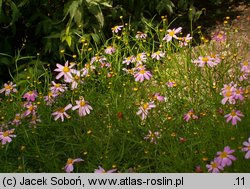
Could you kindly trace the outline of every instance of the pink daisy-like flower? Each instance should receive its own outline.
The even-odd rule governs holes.
[[[224,168],[223,167],[217,158],[216,158],[212,161],[211,162],[211,163],[206,165],[206,166],[208,170],[208,172],[215,173],[221,173],[219,172],[224,170]]]
[[[56,64],[57,68],[53,71],[60,72],[56,77],[56,79],[60,79],[63,75],[64,78],[64,81],[68,83],[70,83],[72,80],[72,73],[74,69],[71,68],[76,64],[71,64],[69,67],[69,63],[67,60],[64,66],[59,64]]]
[[[104,50],[106,54],[110,54],[110,55],[114,53],[116,50],[113,46],[109,46]]]
[[[228,114],[223,117],[228,118],[226,120],[227,124],[229,121],[232,121],[232,125],[236,125],[237,123],[237,121],[241,121],[241,118],[239,118],[245,116],[240,112],[242,111],[236,110],[232,110],[231,113]]]
[[[235,90],[234,98],[237,99],[241,100],[242,102],[244,99],[243,93],[244,95],[244,89],[243,91],[242,87],[240,87]]]
[[[54,120],[56,120],[60,118],[61,118],[62,123],[64,120],[64,115],[66,118],[70,118],[70,116],[65,112],[69,109],[72,108],[72,104],[68,104],[66,107],[58,109],[56,112],[52,113],[52,115],[55,116]]]
[[[133,56],[131,56],[124,58],[123,63],[124,64],[129,65],[131,63],[135,62],[136,60],[135,56],[131,55]]]
[[[243,142],[244,148],[243,146],[242,151],[246,152],[245,157],[245,159],[249,159],[250,157],[250,138],[249,136],[248,141]]]
[[[177,86],[176,85],[175,81],[170,80],[165,84],[170,88]]]
[[[165,97],[160,95],[160,93],[155,93],[154,95],[154,99],[155,99],[161,102],[165,100]]]
[[[137,31],[137,33],[135,37],[138,39],[146,39],[147,38],[147,34],[139,31]]]
[[[199,58],[198,56],[198,59],[193,61],[193,63],[197,65],[199,67],[205,67],[203,66],[207,65],[211,67],[213,67],[217,65],[218,63],[214,60],[216,59],[211,58],[210,56],[206,56],[204,57],[200,56]]]
[[[49,91],[47,95],[48,96],[44,96],[44,100],[46,103],[46,105],[52,105],[55,101],[55,97],[59,96],[58,95],[57,93],[52,93],[54,92]]]
[[[189,44],[192,38],[190,35],[191,34],[187,34],[187,36],[185,37],[180,38],[180,45],[181,47],[186,46]]]
[[[150,140],[150,144],[151,143],[157,144],[157,139],[161,138],[160,137],[160,132],[156,131],[157,132],[153,132],[150,130],[148,130],[148,134],[143,138],[146,140]]]
[[[94,110],[93,109],[89,104],[87,101],[85,101],[83,97],[80,97],[79,100],[76,100],[76,104],[78,104],[71,109],[74,110],[78,109],[78,112],[79,116],[87,116],[85,115],[90,114],[90,110]]]
[[[91,58],[90,64],[93,64],[94,62],[105,63],[106,62],[106,58],[102,56],[95,56]]]
[[[1,89],[0,92],[1,93],[5,92],[5,96],[9,96],[11,92],[16,93],[17,91],[16,87],[15,89],[16,85],[17,84],[13,84],[13,82],[11,82],[7,84],[7,83],[4,84],[4,88]]]
[[[165,52],[159,51],[155,52],[150,56],[154,59],[159,60],[160,60],[160,59],[165,57]]]
[[[224,166],[229,166],[233,163],[231,162],[236,160],[236,157],[231,154],[234,153],[235,150],[230,149],[229,145],[228,147],[227,145],[225,148],[224,146],[224,151],[222,152],[217,152],[218,157],[215,159],[222,165],[220,166],[226,167]]]
[[[117,32],[121,31],[123,26],[121,25],[119,26],[115,26],[112,28],[111,29],[113,33],[119,33]]]
[[[140,115],[141,115],[141,119],[143,120],[146,119],[146,118],[148,114],[148,110],[149,110],[156,107],[156,106],[153,101],[152,102],[146,103],[139,107],[139,111],[135,114]]]
[[[73,159],[69,158],[67,161],[66,166],[64,168],[67,173],[69,173],[73,172],[74,168],[73,164],[75,163],[85,161],[83,159],[79,158]]]
[[[136,59],[137,64],[141,64],[140,65],[144,63],[142,62],[146,62],[147,58],[147,56],[145,52],[144,52],[137,54]]]
[[[175,35],[181,32],[182,28],[183,27],[179,27],[176,29],[174,28],[173,30],[169,29],[167,30],[168,34],[163,38],[163,40],[168,42],[172,40],[173,38],[178,39],[180,39]]]
[[[113,173],[118,169],[113,169],[106,171],[105,170],[105,169],[100,166],[98,166],[98,169],[95,169],[94,173]]]
[[[3,145],[7,143],[10,143],[11,142],[13,137],[15,137],[17,136],[13,134],[15,129],[10,129],[12,130],[3,131],[5,132],[0,132],[0,138],[1,142]]]
[[[215,41],[220,42],[224,42],[226,40],[226,36],[225,32],[221,31],[220,31],[216,33],[215,33],[213,37],[211,38]]]
[[[241,66],[241,72],[246,73],[250,73],[250,61],[245,61],[240,64]]]
[[[152,76],[151,72],[149,71],[144,70],[146,69],[141,69],[140,71],[134,74],[135,81],[138,81],[143,82],[146,78],[146,80],[150,80]]]
[[[24,107],[28,109],[24,112],[23,116],[25,117],[31,114],[35,115],[33,114],[35,114],[37,109],[37,105],[35,105],[30,102],[26,103],[25,102]]]
[[[79,83],[83,83],[83,81],[81,79],[81,75],[80,71],[76,70],[72,73],[73,75],[72,74],[73,77],[71,83],[71,90],[77,89]]]
[[[16,114],[14,120],[10,123],[13,125],[17,126],[21,124],[21,118],[22,118],[21,114],[17,113],[19,114]]]
[[[30,91],[26,93],[23,95],[23,98],[26,98],[27,101],[35,101],[36,97],[38,97],[38,93],[35,91]]]
[[[81,70],[82,72],[81,76],[83,76],[83,77],[88,75],[88,73],[89,75],[91,71],[95,70],[95,66],[92,65],[87,63],[88,64],[85,64],[83,69]]]
[[[191,118],[194,119],[198,119],[198,116],[195,115],[193,109],[192,109],[188,111],[189,112],[185,114],[183,118],[187,123]]]
[[[53,80],[52,83],[53,86],[50,87],[50,91],[54,94],[62,93],[66,91],[67,89],[66,84],[55,83]]]

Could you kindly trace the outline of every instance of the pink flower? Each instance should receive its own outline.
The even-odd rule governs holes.
[[[110,46],[108,46],[105,50],[106,55],[107,54],[111,54],[110,55],[114,53],[116,50],[114,47]]]
[[[144,52],[137,54],[136,58],[136,62],[141,65],[142,64],[144,63],[142,62],[146,62],[147,58],[147,56],[145,52]]]
[[[5,96],[9,96],[11,92],[16,93],[17,91],[16,87],[15,89],[16,85],[17,84],[13,84],[13,82],[8,83],[10,84],[5,83],[4,86],[4,88],[0,90],[0,93],[3,93],[5,90]]]
[[[77,89],[79,83],[83,83],[82,79],[81,81],[80,71],[76,70],[74,70],[73,74],[72,72],[73,75],[71,83],[71,90]]]
[[[66,112],[66,110],[70,109],[71,107],[72,109],[72,104],[68,104],[66,107],[58,109],[56,112],[55,112],[51,114],[56,117],[53,119],[56,120],[60,118],[61,118],[62,123],[64,120],[64,115],[66,118],[70,118],[70,117]]]
[[[135,80],[135,81],[139,81],[142,82],[146,79],[147,80],[151,80],[149,79],[153,76],[152,75],[150,71],[145,71],[147,70],[143,69],[138,72],[134,74]]]
[[[220,165],[224,167],[227,166],[229,166],[233,163],[231,162],[236,160],[236,157],[231,154],[234,153],[235,150],[230,149],[229,145],[228,147],[227,145],[225,148],[224,146],[224,151],[222,152],[217,152],[218,157],[215,159],[220,163],[218,164],[222,164]]]
[[[106,58],[102,56],[95,56],[91,58],[90,64],[93,64],[94,62],[105,63],[106,62]]]
[[[87,116],[85,115],[90,114],[90,110],[94,110],[93,109],[89,104],[87,101],[85,101],[83,97],[80,97],[79,100],[76,100],[76,104],[78,104],[71,109],[74,110],[78,109],[78,112],[79,116]]]
[[[250,157],[250,136],[248,139],[248,143],[247,141],[243,142],[244,148],[243,146],[242,151],[246,152],[245,157],[245,159],[249,159]]]
[[[189,35],[188,33],[186,37],[182,37],[180,40],[180,45],[181,47],[189,45],[188,44],[188,42],[189,44],[192,38],[191,36],[190,38],[190,33]]]
[[[178,39],[179,38],[175,35],[181,32],[182,28],[183,27],[180,27],[176,29],[174,28],[173,30],[169,29],[167,30],[168,34],[163,38],[163,40],[168,42],[172,40],[172,38]]]
[[[98,169],[95,169],[94,173],[113,173],[118,169],[113,169],[106,171],[105,172],[105,168],[104,170],[101,166],[98,166]]]
[[[139,31],[137,31],[137,33],[135,37],[138,39],[146,39],[147,38],[147,34]]]
[[[17,136],[13,134],[15,129],[10,129],[12,130],[3,131],[5,132],[0,132],[0,138],[1,142],[3,145],[7,143],[10,143],[11,142],[13,137],[15,137]]]
[[[202,56],[198,57],[198,59],[193,61],[194,64],[198,65],[198,67],[205,67],[203,66],[207,65],[211,67],[213,67],[217,65],[218,64],[218,60],[215,59],[210,57],[211,56],[207,56],[203,57]]]
[[[250,61],[245,61],[241,63],[241,72],[245,73],[246,74],[250,73]]]
[[[206,166],[208,170],[208,172],[217,173],[221,173],[219,172],[224,170],[222,165],[220,163],[218,159],[216,158],[212,161],[211,162],[211,163],[206,165]]]
[[[135,56],[131,55],[133,56],[131,56],[124,58],[123,63],[124,64],[129,65],[131,63],[135,62],[136,60]]]
[[[75,163],[84,161],[84,160],[80,158],[74,159],[69,158],[67,161],[66,166],[64,168],[67,173],[73,172],[74,167],[73,164]]]
[[[121,25],[119,26],[115,26],[112,28],[111,29],[113,33],[119,33],[117,32],[121,31],[123,26]]]
[[[71,64],[70,66],[68,65],[69,63],[67,60],[64,66],[63,66],[59,64],[56,64],[57,68],[53,71],[60,72],[56,77],[56,79],[60,79],[63,75],[64,77],[64,81],[70,83],[72,80],[72,73],[74,69],[71,68],[76,64]]]
[[[86,66],[81,70],[82,72],[81,76],[87,76],[90,72],[91,71],[95,70],[95,66],[92,65],[87,63],[88,64],[83,65]]]
[[[185,114],[183,119],[187,122],[192,118],[193,119],[198,119],[198,116],[195,115],[193,109],[192,109],[188,111],[189,112]]]
[[[242,101],[244,100],[244,95],[243,97],[244,91],[241,86],[239,89],[238,87],[235,91],[235,92],[234,98],[237,99],[238,99]]]
[[[27,101],[35,101],[35,98],[38,97],[38,93],[35,91],[30,91],[26,93],[23,95],[23,98],[26,98]]]
[[[175,81],[173,81],[169,80],[166,84],[169,88],[175,87],[176,85]]]
[[[46,103],[46,105],[51,105],[56,101],[54,100],[57,95],[58,97],[58,94],[56,93],[54,93],[50,91],[51,92],[48,92],[47,96],[44,96],[44,99]]]
[[[21,124],[21,117],[22,119],[21,114],[17,113],[19,114],[16,114],[14,119],[11,123],[12,125],[16,125],[17,126]]]
[[[226,39],[226,34],[222,31],[220,31],[216,33],[215,34],[212,38],[214,40],[218,42],[224,42]]]
[[[137,115],[141,115],[141,119],[143,120],[146,119],[146,118],[148,114],[148,110],[149,110],[156,107],[157,106],[153,103],[155,102],[148,102],[150,103],[146,103],[139,107],[139,112],[138,110]]]
[[[221,102],[223,105],[227,102],[229,102],[231,104],[235,104],[235,95],[236,87],[237,85],[232,82],[229,85],[225,84],[224,83],[224,87],[220,90],[223,91],[219,94],[222,94],[224,97]]]
[[[151,130],[147,131],[149,132],[148,135],[145,136],[144,139],[147,140],[149,139],[151,143],[157,144],[157,141],[156,140],[160,138],[160,132],[156,131],[157,132],[152,132]]]
[[[151,56],[153,59],[160,60],[160,59],[165,57],[165,52],[159,51],[156,52],[151,55]]]
[[[66,91],[67,89],[66,84],[54,83],[56,82],[52,81],[52,85],[54,86],[50,87],[51,92],[54,94],[62,93]]]
[[[23,116],[25,117],[31,114],[33,114],[33,116],[36,112],[37,106],[32,104],[31,102],[27,102],[29,103],[25,103],[24,106],[24,107],[28,109],[24,112]]]
[[[161,102],[165,100],[165,97],[160,95],[160,93],[155,93],[154,95],[154,99],[155,99]]]
[[[228,114],[223,117],[227,118],[226,121],[227,122],[232,121],[232,125],[236,125],[237,123],[237,121],[241,121],[241,118],[239,118],[245,116],[238,110],[232,110],[231,113]]]

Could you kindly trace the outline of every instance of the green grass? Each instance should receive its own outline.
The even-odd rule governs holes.
[[[136,172],[194,172],[197,165],[201,166],[204,172],[207,172],[206,165],[215,158],[217,151],[222,151],[226,145],[235,150],[234,154],[237,158],[230,167],[226,167],[224,172],[249,172],[250,161],[244,158],[245,152],[241,151],[242,143],[247,140],[250,134],[249,85],[249,80],[239,81],[240,64],[244,59],[244,53],[250,49],[242,40],[242,49],[238,48],[232,39],[219,44],[213,41],[207,41],[198,46],[180,47],[176,39],[168,43],[162,40],[168,28],[165,23],[155,26],[145,25],[148,36],[146,40],[135,39],[136,32],[126,25],[119,34],[115,34],[106,42],[105,46],[113,45],[116,49],[115,53],[110,56],[103,53],[104,47],[85,48],[83,43],[78,45],[77,58],[70,57],[62,51],[61,54],[68,60],[77,64],[76,68],[80,71],[95,55],[104,56],[111,65],[110,68],[101,68],[98,63],[94,63],[96,69],[83,78],[83,83],[79,83],[77,89],[72,91],[67,83],[68,90],[57,98],[53,105],[47,106],[43,99],[50,87],[50,82],[64,83],[63,79],[57,80],[51,70],[38,59],[23,72],[16,75],[12,80],[17,83],[18,93],[7,96],[2,95],[2,101],[0,107],[2,130],[15,128],[16,138],[10,143],[0,146],[0,172],[64,172],[64,167],[68,158],[83,158],[84,162],[74,164],[74,172],[93,172],[100,165],[106,169],[116,168],[120,172],[127,172],[131,167]],[[150,71],[153,76],[149,81],[135,82],[133,75],[127,73],[121,69],[136,67],[122,64],[123,58],[143,52],[147,53],[146,69]],[[40,93],[35,102],[38,107],[37,113],[42,121],[30,126],[31,116],[22,119],[22,125],[14,126],[9,123],[14,119],[16,113],[22,113],[26,110],[22,106],[23,102],[22,98],[23,94],[31,90],[36,90]],[[64,107],[70,103],[74,105],[81,95],[94,107],[90,114],[80,118],[76,111],[67,111],[71,117],[63,122],[59,120],[55,121],[51,114],[60,107]],[[235,104],[220,104],[223,97],[220,93],[224,84],[228,84],[233,81],[244,88],[244,101],[237,100]],[[196,66],[192,61],[199,57],[208,55],[211,53],[218,54],[222,62],[212,68],[206,66],[202,68]],[[241,122],[234,126],[230,123],[226,123],[224,115],[230,113],[232,109],[240,110],[244,115]],[[155,100],[156,108],[150,110],[147,118],[143,121],[136,113],[140,105]],[[156,144],[144,139],[149,130],[161,132]],[[183,117],[191,108],[199,118],[185,122]],[[158,61],[151,58],[151,54],[159,50],[166,52],[164,58]],[[167,98],[164,102],[159,102],[152,97],[158,92]],[[230,26],[226,26],[227,38],[234,36],[234,31]],[[170,88],[165,84],[170,80],[175,81],[177,86]],[[181,142],[179,138],[185,138],[186,142]]]

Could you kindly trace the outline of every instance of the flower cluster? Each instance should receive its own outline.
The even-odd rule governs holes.
[[[224,86],[221,90],[221,93],[220,94],[224,97],[221,102],[224,105],[227,101],[230,104],[235,104],[237,99],[238,100],[243,101],[244,99],[244,95],[243,97],[244,91],[242,87],[237,88],[237,84],[234,84],[232,81],[231,83],[227,85],[228,84],[224,84]]]
[[[211,163],[206,165],[208,172],[217,173],[224,170],[224,167],[233,165],[232,164],[232,162],[236,160],[236,157],[231,154],[233,154],[235,150],[230,149],[230,147],[228,146],[224,147],[224,152],[217,152],[217,157],[215,157],[213,161],[209,162]]]
[[[249,78],[250,72],[250,61],[245,61],[240,64],[241,68],[240,69],[241,73],[239,79],[240,81],[247,80]]]

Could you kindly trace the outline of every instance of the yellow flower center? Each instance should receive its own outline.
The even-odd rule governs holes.
[[[175,34],[175,33],[172,29],[169,33],[169,34],[172,38]]]
[[[138,73],[143,74],[147,71],[143,70],[139,70],[141,71]]]
[[[231,91],[227,91],[225,94],[226,97],[230,97],[232,94],[232,92]]]
[[[250,150],[250,146],[246,147]]]
[[[27,92],[31,95],[33,94],[33,91],[31,91]]]
[[[160,51],[157,51],[155,54],[159,55],[160,53]]]
[[[146,102],[143,106],[143,109],[146,110],[149,106],[148,102],[147,104]]]
[[[209,59],[207,57],[203,57],[202,60],[203,62],[207,62]]]
[[[15,118],[16,120],[20,120],[21,118],[21,116],[20,115],[16,115]]]
[[[60,84],[55,84],[55,87],[58,88],[62,85]]]
[[[11,90],[12,88],[12,86],[10,85],[8,85],[6,86],[5,87],[6,90]]]
[[[211,165],[213,169],[218,167],[216,162],[213,162]]]
[[[85,101],[81,101],[80,104],[80,106],[85,106],[86,102],[85,104]]]
[[[9,136],[9,132],[7,131],[6,130],[3,134],[4,138],[5,137]]]
[[[232,117],[236,116],[236,112],[234,111],[232,111],[231,114],[231,116],[234,116]]]
[[[70,71],[69,67],[65,66],[63,69],[63,73],[64,72],[66,73]]]
[[[226,152],[222,152],[220,155],[221,158],[227,158],[227,154],[228,155]]]
[[[34,108],[35,107],[31,105],[28,109],[29,111],[33,111]]]
[[[75,81],[76,80],[79,80],[80,78],[80,77],[76,75],[77,76],[74,76]]]
[[[73,159],[70,158],[67,160],[67,164],[72,164],[73,163]]]
[[[244,66],[248,66],[249,63],[246,61],[244,62],[243,63]]]
[[[65,109],[63,108],[60,109],[56,112],[63,113],[65,112]]]

